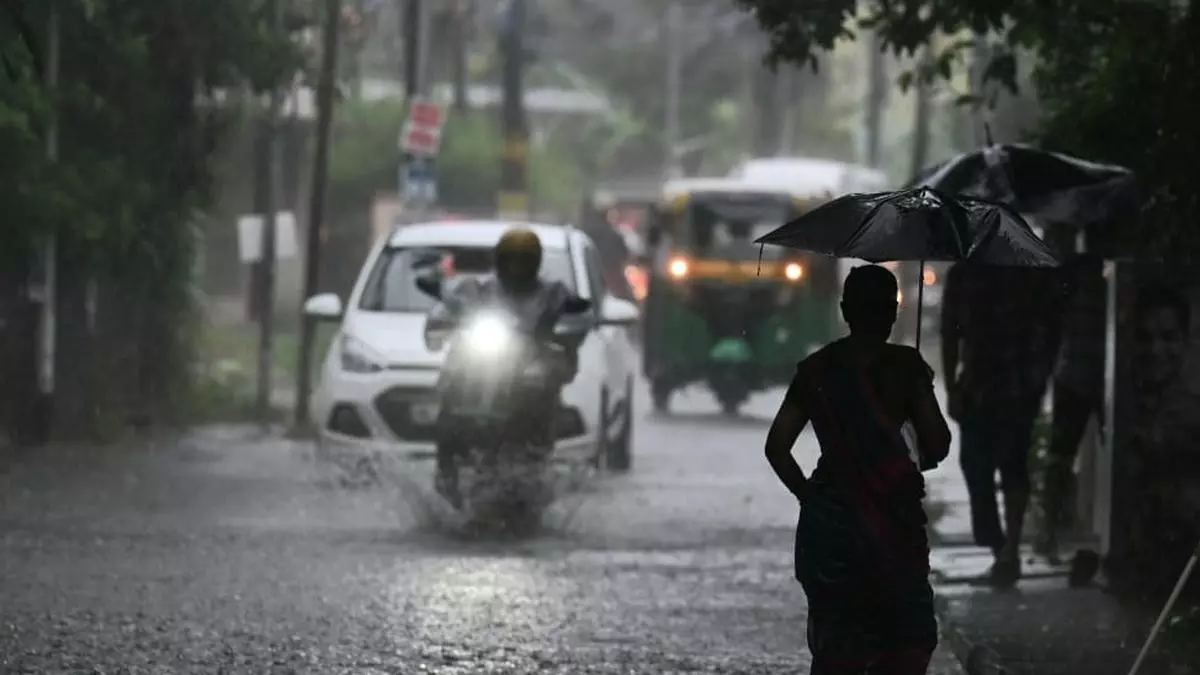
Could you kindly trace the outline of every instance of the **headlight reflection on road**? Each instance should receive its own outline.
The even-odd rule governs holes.
[[[554,601],[547,592],[547,578],[535,573],[536,567],[524,561],[479,563],[451,563],[428,570],[429,574],[418,582],[422,597],[417,604],[421,608],[419,622],[424,633],[445,636],[459,631],[477,637],[479,633],[503,624],[535,626],[544,613],[541,603]]]

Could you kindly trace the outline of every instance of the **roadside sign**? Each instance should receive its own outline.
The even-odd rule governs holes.
[[[399,143],[401,151],[410,155],[421,157],[436,157],[440,143],[441,132],[445,121],[445,113],[440,105],[428,99],[418,98],[413,100],[400,136]]]
[[[437,185],[436,164],[431,158],[412,158],[403,165],[403,174],[402,178],[405,201],[409,203],[422,203],[427,205],[435,203],[437,198]]]
[[[262,234],[264,223],[263,215],[249,214],[239,217],[237,224],[239,257],[242,263],[251,263],[259,261],[262,256]],[[296,231],[296,219],[292,212],[278,212],[275,219],[276,233],[276,260],[283,260],[296,258],[298,254]]]

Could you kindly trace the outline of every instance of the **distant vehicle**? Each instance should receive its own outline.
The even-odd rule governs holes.
[[[860,192],[874,192],[892,189],[886,174],[870,167],[821,158],[797,157],[766,157],[745,160],[730,172],[729,177],[748,181],[757,184],[776,184],[798,192],[813,193],[826,193],[828,197],[835,198],[846,194]]]
[[[345,306],[335,293],[310,297],[304,306],[307,315],[341,323],[327,354],[310,405],[322,448],[340,459],[349,459],[366,471],[376,450],[408,458],[432,458],[438,414],[437,383],[446,354],[444,345],[435,350],[426,344],[424,333],[427,314],[436,301],[415,286],[419,264],[430,251],[443,251],[451,262],[450,275],[479,275],[491,272],[491,250],[502,234],[512,226],[532,226],[544,245],[543,277],[563,282],[578,295],[591,301],[596,322],[579,349],[579,373],[563,391],[564,403],[578,423],[556,444],[554,460],[589,461],[619,470],[631,466],[632,397],[636,356],[625,328],[602,324],[601,319],[637,319],[637,307],[610,295],[604,282],[595,245],[584,233],[571,227],[485,220],[407,224],[382,237],[368,257]]]
[[[799,191],[822,192],[832,199],[848,194],[878,192],[897,188],[884,172],[861,165],[822,158],[798,157],[769,157],[750,159],[742,162],[729,175],[751,183],[777,185]],[[916,301],[919,295],[917,264],[909,263],[901,267],[895,264],[886,265],[901,277],[901,312],[897,324],[898,338],[911,341],[916,325]],[[927,264],[924,278],[925,288],[922,319],[923,329],[928,333],[936,320],[941,294],[939,281],[947,266],[943,264]],[[838,262],[840,283],[853,267],[861,265],[864,261],[845,259]]]
[[[726,414],[733,415],[752,393],[789,382],[795,364],[814,346],[827,342],[837,329],[834,312],[837,301],[837,263],[833,258],[771,246],[761,247],[752,241],[828,199],[824,191],[808,192],[769,182],[758,183],[740,178],[693,178],[668,181],[663,187],[650,235],[651,257],[649,288],[643,322],[644,371],[650,381],[656,410],[667,411],[672,392],[694,383],[704,383],[713,392]]]

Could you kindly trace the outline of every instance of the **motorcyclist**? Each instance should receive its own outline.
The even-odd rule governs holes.
[[[577,312],[590,306],[589,302],[578,297],[559,281],[545,281],[539,276],[543,254],[540,239],[533,230],[518,227],[507,230],[495,246],[493,254],[494,274],[457,289],[457,293],[470,294],[483,303],[492,302],[503,305],[519,316],[533,315],[550,320],[550,325],[537,327],[541,331],[552,332],[556,321],[565,313]],[[437,445],[437,474],[434,487],[457,509],[463,505],[458,483],[458,460],[465,450],[464,444],[449,434],[439,433]],[[577,351],[580,340],[578,334],[556,335],[551,338],[564,348],[566,358],[564,380],[568,382],[574,378],[577,368]],[[551,419],[545,419],[546,424],[531,425],[531,433],[542,438],[530,438],[533,443],[545,447],[553,444]]]

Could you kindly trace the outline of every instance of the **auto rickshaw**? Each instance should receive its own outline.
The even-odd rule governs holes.
[[[835,259],[815,254],[753,244],[753,240],[828,199],[828,194],[803,194],[736,178],[678,180],[665,183],[650,231],[651,274],[644,318],[644,373],[650,381],[656,411],[667,411],[672,392],[695,383],[707,384],[726,414],[734,415],[752,393],[790,382],[796,362],[837,334],[838,267]]]

